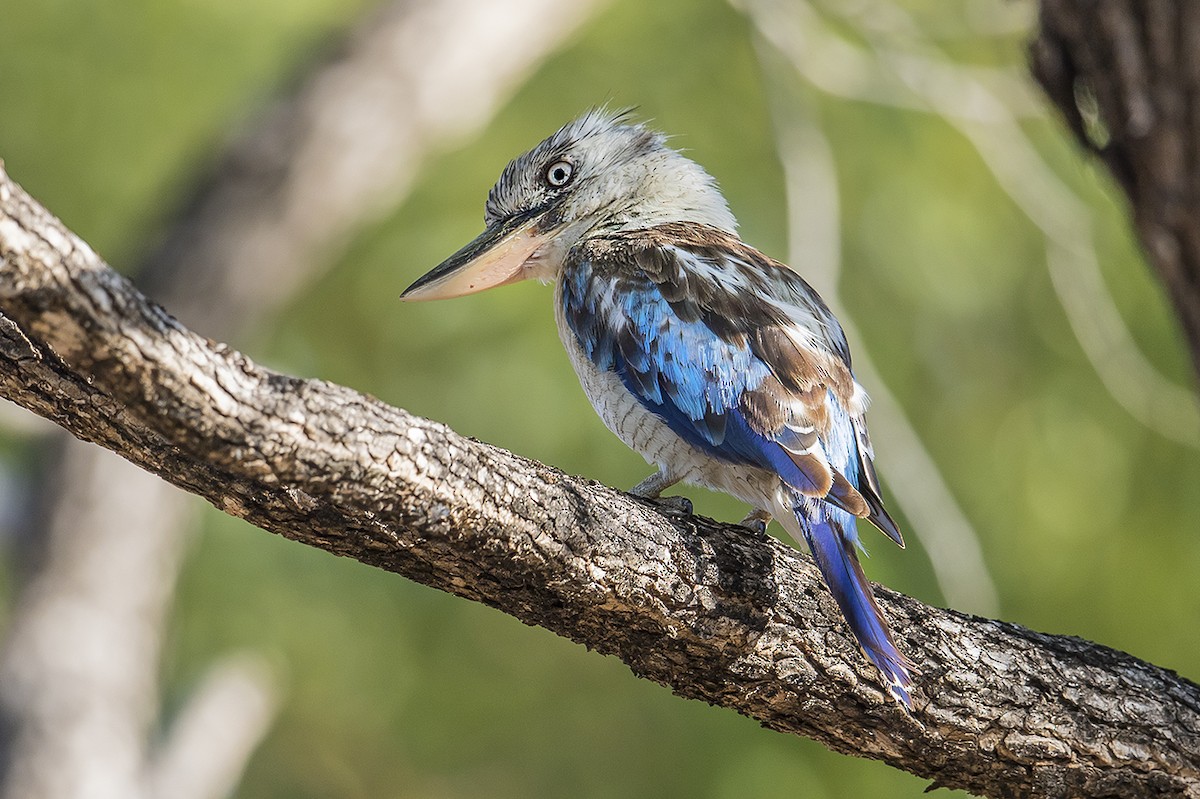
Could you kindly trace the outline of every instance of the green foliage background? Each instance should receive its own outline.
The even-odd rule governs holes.
[[[971,147],[943,122],[923,114],[820,99],[821,122],[836,150],[843,210],[843,298],[863,335],[851,347],[871,353],[979,532],[1007,620],[1098,641],[1198,677],[1200,457],[1138,424],[1112,400],[1077,345],[1051,287],[1040,234],[998,188]],[[633,678],[623,665],[492,611],[271,536],[210,510],[182,582],[163,674],[169,713],[219,653],[244,647],[268,653],[284,677],[287,704],[239,790],[244,797],[785,797],[920,796],[925,783],[876,763],[842,757]],[[595,420],[557,343],[547,288],[526,284],[455,302],[403,307],[395,298],[409,282],[478,232],[486,190],[509,158],[591,104],[635,105],[719,179],[750,243],[786,258],[785,200],[765,87],[748,23],[724,2],[617,0],[537,73],[476,142],[426,165],[418,190],[389,219],[361,232],[339,264],[279,317],[237,346],[279,369],[344,383],[517,452],[620,487],[634,484],[648,469]],[[367,5],[360,0],[46,1],[6,6],[0,55],[0,154],[11,174],[119,268],[137,261],[214,156],[228,130],[298,75]],[[1094,204],[1103,272],[1136,339],[1160,368],[1181,385],[1192,381],[1175,324],[1135,245],[1110,183],[1049,120],[1027,126],[1062,176]],[[934,604],[943,604],[916,529],[905,553],[877,543],[867,567],[873,578]],[[956,35],[941,43],[962,61],[1022,68],[1024,35]],[[978,3],[902,2],[936,38]],[[693,492],[701,513],[737,519],[744,509],[729,500]],[[2,449],[8,468],[18,474],[37,453],[12,436]]]

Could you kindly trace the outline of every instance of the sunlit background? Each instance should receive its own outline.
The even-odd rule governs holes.
[[[1132,238],[1121,199],[1102,170],[1079,154],[1026,76],[1025,49],[1036,8],[1030,0],[786,3],[616,0],[600,4],[564,46],[551,54],[478,136],[423,164],[415,190],[383,219],[368,222],[289,306],[232,344],[275,369],[345,384],[489,442],[619,488],[634,485],[649,468],[602,427],[582,394],[554,332],[550,289],[530,283],[442,304],[401,305],[399,291],[481,230],[484,196],[506,162],[590,105],[632,106],[719,179],[747,241],[805,273],[844,317],[861,378],[880,403],[872,424],[886,496],[912,543],[902,552],[865,532],[870,577],[924,601],[1101,642],[1199,678],[1200,432],[1188,364],[1175,323]],[[927,783],[874,762],[844,757],[634,678],[622,664],[485,608],[270,535],[206,508],[175,599],[162,669],[164,728],[217,656],[246,649],[266,657],[279,688],[279,712],[236,791],[242,797],[847,797],[920,796]],[[370,5],[340,0],[53,2],[8,4],[0,53],[0,157],[11,175],[123,272],[151,248],[216,158],[231,130],[250,124],[264,102],[293,88]],[[7,541],[22,527],[31,469],[43,447],[14,410],[0,431]],[[736,520],[746,510],[729,499],[689,490],[700,513]],[[11,612],[21,578],[7,569],[4,606]]]

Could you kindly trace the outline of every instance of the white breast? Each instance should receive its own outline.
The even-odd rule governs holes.
[[[671,479],[725,492],[759,508],[771,508],[779,481],[778,477],[767,471],[751,467],[740,467],[712,458],[677,435],[657,416],[645,408],[625,386],[614,372],[599,370],[585,353],[564,317],[562,302],[555,297],[556,321],[560,337],[587,397],[606,426],[628,446],[642,455],[647,461],[663,470]]]

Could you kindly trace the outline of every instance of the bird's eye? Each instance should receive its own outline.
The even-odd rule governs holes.
[[[545,175],[545,180],[551,187],[558,188],[566,186],[572,179],[574,172],[574,166],[570,162],[563,160],[552,163],[547,169]]]

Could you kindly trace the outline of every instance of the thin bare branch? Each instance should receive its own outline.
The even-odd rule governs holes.
[[[173,724],[165,741],[153,758],[147,776],[147,799],[222,799],[233,796],[248,759],[264,735],[275,714],[278,701],[275,677],[262,658],[248,653],[226,657],[211,667],[194,695]]]
[[[152,257],[143,279],[148,295],[169,303],[183,321],[221,336],[240,333],[248,320],[261,319],[312,279],[313,273],[327,265],[351,233],[394,206],[407,192],[423,163],[475,135],[537,66],[603,4],[603,0],[511,0],[502,4],[480,0],[415,0],[382,5],[358,26],[336,60],[316,71],[297,96],[286,98],[265,112],[252,129],[232,144],[195,208]]]

